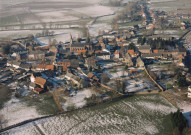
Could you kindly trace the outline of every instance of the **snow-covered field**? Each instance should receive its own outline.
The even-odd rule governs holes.
[[[47,1],[41,0],[37,2],[45,2],[44,5],[38,5],[36,0],[35,0],[31,3],[27,3],[30,1],[9,1],[0,0],[0,1],[5,7],[9,5],[7,4],[10,3],[14,6],[13,7],[9,7],[4,9],[2,14],[0,16],[0,25],[4,26],[5,24],[13,25],[17,24],[17,26],[13,26],[8,29],[12,29],[13,28],[18,30],[18,31],[1,32],[0,34],[0,38],[11,37],[16,37],[14,38],[21,37],[26,37],[26,34],[30,33],[31,34],[35,33],[36,32],[26,31],[19,31],[21,26],[26,29],[43,28],[45,25],[47,29],[51,26],[53,27],[56,25],[52,23],[57,23],[62,25],[63,27],[67,22],[67,24],[74,25],[82,26],[90,23],[97,17],[98,17],[106,15],[110,15],[112,16],[102,17],[99,21],[99,23],[96,23],[92,25],[88,25],[87,27],[89,27],[90,31],[90,35],[94,36],[98,35],[100,31],[104,30],[106,32],[110,31],[112,29],[110,24],[112,19],[115,15],[111,15],[118,9],[114,9],[111,7],[101,5],[102,0],[94,0],[90,1],[86,0],[81,0],[80,2],[76,0],[69,1],[67,0],[54,0],[56,1],[50,0]],[[3,31],[6,27],[0,27]],[[55,2],[56,6],[53,4],[51,4],[51,2]],[[1,17],[5,17],[2,20]],[[102,23],[102,20],[104,20],[104,23]],[[56,37],[59,38],[63,38],[61,37]],[[61,42],[62,40],[59,39]]]
[[[103,32],[107,32],[106,33],[112,30],[112,29],[111,25],[110,25],[106,23],[100,23],[98,24],[94,24],[89,27],[89,32],[91,36],[97,36],[103,33]]]
[[[3,127],[6,127],[23,121],[34,118],[40,117],[42,115],[38,114],[38,113],[35,107],[31,107],[27,106],[26,102],[22,101],[24,100],[20,100],[16,98],[14,97],[16,96],[12,96],[11,100],[10,100],[6,103],[4,105],[3,109],[0,110],[0,116],[1,114],[6,121],[3,125]]]
[[[89,98],[93,95],[91,94],[96,94],[95,92],[90,89],[85,89],[81,90],[75,94],[75,93],[74,91],[73,97],[68,97],[64,98],[66,99],[66,102],[62,105],[66,108],[69,106],[74,106],[76,108],[81,108],[86,105],[86,101],[85,98]]]
[[[117,71],[113,73],[109,73],[110,80],[111,79],[115,79],[123,77],[127,77],[128,76],[128,72],[124,71],[124,69],[123,68],[119,68],[115,70]]]
[[[92,17],[103,16],[104,15],[113,14],[114,12],[110,7],[102,6],[98,4],[96,4],[94,5],[89,7],[77,8],[74,9],[75,11],[88,15]]]
[[[175,112],[177,109],[173,106],[165,99],[159,95],[148,95],[146,96],[139,96],[128,98],[108,104],[104,104],[97,106],[88,108],[59,116],[44,119],[33,122],[10,130],[3,133],[3,135],[9,134],[12,135],[26,135],[43,134],[58,135],[65,134],[69,135],[84,134],[88,135],[91,134],[102,134],[106,135],[115,134],[140,134],[138,135],[145,134],[160,134],[161,132],[165,132],[169,133],[171,129],[163,125],[164,121],[164,116],[171,112]]]
[[[70,21],[77,20],[80,18],[70,15],[72,16],[68,15],[69,14],[67,13],[71,11],[48,11],[50,12],[44,12],[36,13],[36,15],[42,20],[40,21],[47,22],[51,22],[66,21]]]
[[[53,39],[56,39],[57,42],[61,42],[60,41],[64,43],[67,42],[69,42],[71,37],[70,38],[70,34],[72,35],[73,39],[78,39],[76,38],[81,37],[82,33],[79,31],[71,29],[68,29],[64,30],[57,30],[53,32],[55,32],[54,36],[46,37],[41,37],[34,39],[42,45],[48,45],[49,40],[50,38],[53,42]]]
[[[8,39],[11,38],[9,39],[16,38],[26,37],[30,34],[34,34],[34,35],[38,33],[41,33],[43,31],[39,30],[31,30],[33,31],[29,30],[23,30],[21,31],[1,31],[0,34],[0,40],[2,38],[6,38]]]

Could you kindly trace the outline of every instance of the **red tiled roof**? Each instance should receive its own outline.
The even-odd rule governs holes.
[[[39,92],[43,91],[43,89],[38,87],[33,90],[33,91],[37,93],[41,93]]]
[[[90,78],[91,78],[95,75],[92,73],[88,73],[87,77],[88,76]]]
[[[134,54],[134,50],[128,50],[129,55],[130,54]]]
[[[40,77],[36,77],[35,82],[35,83],[39,85],[44,86],[46,82],[46,80]]]
[[[63,71],[68,71],[68,70],[67,66],[63,66]]]
[[[115,54],[119,54],[119,51],[117,50],[113,53]]]
[[[47,64],[46,69],[54,70],[54,65],[48,65]]]

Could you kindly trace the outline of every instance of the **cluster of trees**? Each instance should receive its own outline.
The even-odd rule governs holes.
[[[47,30],[43,30],[42,33],[38,33],[34,36],[37,37],[49,36],[53,36],[55,32],[53,31],[48,32],[50,31],[46,29]]]
[[[140,36],[137,41],[138,44],[144,45],[146,42],[146,37],[144,37]]]
[[[184,128],[188,127],[187,121],[181,112],[178,110],[177,112],[171,113],[170,114],[170,118],[172,123],[173,129],[173,131],[174,129],[173,134],[179,134],[177,133],[181,134],[183,132]]]
[[[187,84],[186,77],[184,75],[183,76],[181,72],[178,72],[177,77],[177,85],[180,87],[186,86]]]
[[[121,11],[121,13],[116,16],[113,20],[112,23],[115,25],[119,19],[120,20],[123,21],[123,20],[130,19],[132,21],[139,21],[143,18],[138,14],[137,14],[140,10],[141,9],[138,3],[136,2],[130,2],[125,8],[125,9]]]
[[[173,38],[171,39],[166,40],[159,37],[159,38],[152,40],[154,39],[150,39],[149,38],[148,43],[151,47],[153,49],[167,49],[168,46],[176,48],[177,41]]]
[[[125,81],[117,80],[116,81],[116,89],[119,91],[123,91],[121,92],[125,94],[126,88],[127,84],[126,86],[126,81],[124,80]]]
[[[136,50],[136,47],[134,43],[130,43],[128,47],[128,49],[132,50]]]
[[[103,73],[101,77],[102,83],[104,83],[104,84],[110,81],[110,79],[106,73]]]
[[[4,45],[2,49],[3,54],[6,55],[4,54],[9,54],[11,51],[11,46],[9,45]]]

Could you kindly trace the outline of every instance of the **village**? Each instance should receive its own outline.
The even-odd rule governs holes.
[[[49,30],[46,29],[46,34],[42,32],[36,35],[31,34],[24,37],[11,40],[0,40],[0,83],[14,89],[14,95],[15,97],[27,100],[33,99],[39,101],[43,100],[51,95],[55,104],[61,112],[69,111],[105,102],[110,101],[121,96],[129,96],[143,94],[155,94],[164,92],[164,96],[172,103],[178,103],[182,99],[175,101],[174,97],[182,91],[184,101],[190,101],[191,95],[191,76],[190,72],[191,66],[190,47],[191,49],[190,39],[190,35],[191,22],[184,20],[190,18],[190,15],[184,14],[179,10],[175,13],[157,10],[149,8],[150,2],[130,2],[131,11],[124,10],[112,20],[113,27],[112,30],[100,32],[98,36],[92,36],[90,32],[91,28],[87,26],[83,37],[74,37],[71,32],[69,41],[65,42],[59,41],[50,37],[54,36],[53,24]],[[47,44],[39,41],[39,37],[44,37],[47,36]],[[172,21],[172,18],[175,18],[179,21]]]
[[[65,111],[70,108],[80,108],[88,104],[99,102],[112,98],[119,94],[120,95],[146,91],[148,92],[155,91],[159,92],[171,88],[175,87],[176,80],[170,79],[174,77],[178,68],[183,71],[183,75],[188,78],[185,79],[190,80],[189,67],[188,61],[190,57],[188,51],[180,44],[178,39],[174,37],[165,38],[153,34],[153,31],[172,24],[165,23],[164,23],[168,15],[164,12],[149,10],[145,4],[140,3],[135,12],[139,15],[143,23],[126,27],[122,27],[121,24],[126,22],[123,17],[116,22],[112,31],[96,37],[91,37],[87,29],[86,37],[74,39],[70,34],[70,41],[65,43],[49,39],[48,45],[42,46],[32,34],[25,38],[12,41],[1,41],[2,46],[1,65],[1,83],[8,85],[16,89],[16,94],[23,96],[29,96],[33,98],[40,97],[41,94],[48,92],[52,93],[58,105]],[[179,24],[180,30],[184,30],[188,28],[190,24],[188,23],[182,22]],[[148,34],[144,36],[139,33],[146,30]],[[178,26],[178,24],[173,24],[174,25]]]

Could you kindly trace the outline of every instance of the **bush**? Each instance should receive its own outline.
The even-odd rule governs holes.
[[[172,89],[173,87],[173,85],[171,84],[167,84],[166,88],[167,86],[167,89]]]
[[[187,121],[181,112],[178,110],[177,112],[173,113],[170,114],[170,116],[174,131],[175,129],[178,130],[175,128],[178,128],[181,133],[185,127],[188,127]]]
[[[68,106],[67,109],[67,111],[70,111],[75,109],[75,106],[73,104],[72,106]]]

